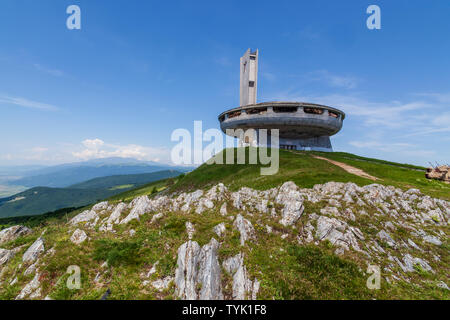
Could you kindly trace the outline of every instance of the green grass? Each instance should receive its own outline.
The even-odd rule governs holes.
[[[187,174],[168,190],[177,191],[191,190],[199,188],[203,189],[222,182],[233,190],[244,186],[262,190],[278,186],[285,182],[290,180],[296,183],[299,187],[310,188],[317,184],[322,184],[330,181],[341,182],[353,182],[361,186],[374,183],[374,181],[348,173],[343,169],[323,160],[317,159],[312,156],[317,155],[348,164],[365,171],[369,174],[381,179],[375,182],[386,185],[393,185],[402,189],[418,188],[425,194],[435,197],[450,200],[450,185],[439,181],[426,179],[421,167],[405,164],[400,164],[374,159],[365,158],[345,153],[295,152],[280,150],[280,160],[278,173],[274,175],[264,176],[260,174],[261,165],[237,164],[235,151],[235,164],[203,164],[196,170]],[[227,149],[216,157],[225,157],[226,152],[231,152]],[[248,154],[249,148],[245,150]]]

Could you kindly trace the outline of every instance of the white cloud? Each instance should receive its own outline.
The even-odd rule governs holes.
[[[169,162],[170,152],[168,148],[160,148],[148,147],[135,144],[121,145],[105,143],[103,140],[97,138],[95,139],[85,139],[82,143],[85,149],[77,152],[72,152],[73,156],[79,159],[84,160],[113,157],[132,158],[140,160],[144,160],[160,162]]]
[[[53,105],[34,101],[19,97],[12,97],[4,95],[0,95],[0,104],[16,105],[17,106],[28,108],[43,110],[48,111],[57,111],[59,108]]]

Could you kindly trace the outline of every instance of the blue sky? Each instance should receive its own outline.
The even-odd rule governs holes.
[[[202,120],[204,129],[218,127],[217,114],[239,104],[239,58],[248,47],[260,49],[258,101],[293,100],[323,103],[343,109],[347,114],[343,129],[331,139],[335,150],[395,161],[426,165],[428,161],[450,162],[450,2],[446,0],[424,1],[401,0],[391,1],[187,1],[91,0],[87,1],[43,0],[1,0],[0,8],[0,165],[35,164],[50,164],[110,156],[129,156],[149,160],[168,161],[171,147],[170,134],[177,128],[193,129],[193,120]],[[66,29],[66,7],[72,4],[81,6],[82,30]],[[381,7],[381,30],[368,30],[366,9],[371,3]]]

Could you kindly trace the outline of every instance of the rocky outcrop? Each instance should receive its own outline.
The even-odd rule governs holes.
[[[210,243],[200,248],[197,242],[190,240],[182,245],[178,250],[178,255],[177,268],[175,274],[176,295],[185,300],[194,300],[198,299],[205,300],[212,300],[223,299],[221,284],[221,272],[217,254],[219,243],[213,238]]]
[[[99,229],[101,231],[112,231],[114,225],[119,224],[122,212],[128,207],[125,203],[121,202],[122,203],[117,204],[108,218],[102,225]]]
[[[31,263],[35,261],[44,251],[45,249],[44,244],[44,240],[41,236],[31,245],[23,255],[21,260],[25,263]]]
[[[316,237],[321,241],[326,240],[330,241],[332,245],[340,246],[342,249],[347,250],[351,247],[355,250],[359,251],[361,250],[358,244],[357,237],[362,237],[362,232],[358,229],[353,227],[349,227],[347,223],[339,220],[335,218],[331,218],[323,216],[319,216],[317,220],[317,224]]]
[[[71,219],[69,223],[73,225],[78,225],[76,224],[84,223],[89,227],[95,226],[99,218],[98,214],[93,210],[86,210],[84,211],[73,218]]]
[[[18,225],[17,226],[13,226],[0,231],[0,245],[5,244],[3,243],[9,242],[15,240],[20,237],[31,233],[33,231],[32,230],[24,226]]]
[[[250,299],[254,300],[257,298],[257,294],[259,290],[260,284],[258,280],[254,278],[254,281],[250,280],[247,270],[244,264],[243,254],[239,253],[238,255],[229,258],[223,262],[223,267],[226,271],[232,275],[233,279],[232,290],[233,288],[233,299],[240,300]]]
[[[247,240],[256,238],[255,237],[255,231],[250,221],[242,217],[244,216],[240,215],[239,213],[234,221],[233,225],[240,233],[240,242],[242,246],[244,245]]]
[[[292,225],[298,221],[302,214],[304,209],[303,204],[303,199],[301,194],[298,190],[298,187],[292,182],[286,182],[281,186],[278,194],[275,200],[278,203],[284,205],[282,212],[282,218],[280,222],[283,226],[288,226]]]

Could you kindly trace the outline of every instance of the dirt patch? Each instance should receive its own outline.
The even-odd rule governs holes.
[[[327,161],[339,167],[352,174],[365,178],[375,181],[380,179],[370,175],[362,170],[344,163],[332,160],[322,157],[313,155],[314,158]]]

